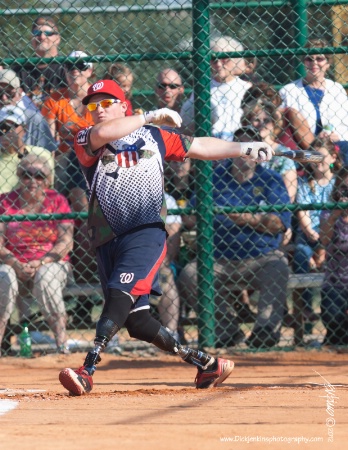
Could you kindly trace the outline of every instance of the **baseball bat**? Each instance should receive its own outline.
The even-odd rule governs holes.
[[[317,163],[322,162],[324,157],[321,153],[316,151],[300,150],[293,150],[287,149],[289,150],[275,150],[275,156],[279,156],[286,157],[298,162],[302,163],[306,163],[310,162]]]

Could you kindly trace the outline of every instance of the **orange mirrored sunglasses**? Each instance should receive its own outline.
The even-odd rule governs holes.
[[[94,111],[100,106],[104,109],[109,108],[112,104],[116,103],[120,103],[122,102],[118,99],[104,99],[106,100],[102,100],[99,102],[92,102],[86,105],[88,110],[91,112]]]

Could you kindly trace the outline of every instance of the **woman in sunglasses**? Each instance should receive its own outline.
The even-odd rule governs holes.
[[[314,135],[323,138],[329,137],[334,142],[341,146],[341,141],[348,141],[348,98],[345,90],[341,84],[330,79],[327,76],[330,66],[333,61],[332,55],[319,53],[305,55],[303,61],[306,72],[305,77],[297,80],[285,86],[280,90],[280,94],[283,100],[283,106],[293,108],[299,112],[307,121]],[[328,42],[323,39],[313,39],[308,41],[305,47],[309,49],[316,48],[324,48],[329,46]]]
[[[54,333],[58,350],[63,353],[67,353],[66,316],[62,292],[67,282],[70,272],[69,254],[73,246],[73,219],[45,221],[42,220],[0,223],[0,345],[4,334],[6,324],[16,304],[19,308],[21,321],[28,322],[31,314],[32,298],[36,299],[41,312]],[[51,172],[50,166],[45,159],[33,154],[29,154],[20,160],[17,171],[19,179],[18,188],[0,196],[0,215],[71,213],[67,199],[53,190],[49,189]]]

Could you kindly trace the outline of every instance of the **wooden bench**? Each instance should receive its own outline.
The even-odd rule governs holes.
[[[291,273],[288,281],[287,288],[292,291],[293,297],[293,319],[294,339],[296,345],[300,345],[303,340],[304,331],[303,308],[301,295],[301,291],[305,288],[320,288],[324,279],[324,273],[313,273],[297,274]],[[185,317],[181,317],[179,322],[183,325],[196,325],[197,321],[195,317],[191,318]],[[297,291],[298,295],[295,294]]]
[[[80,284],[74,283],[76,284],[67,285],[63,292],[64,297],[74,297],[87,296],[91,296],[95,294],[103,295],[102,286],[98,283],[92,283],[94,284],[86,283],[78,283]]]
[[[289,278],[288,285],[287,284],[288,289],[309,288],[317,288],[321,286],[324,278],[324,273],[311,273],[299,274],[295,274],[291,273]]]
[[[302,300],[303,289],[308,288],[320,288],[323,282],[324,278],[324,273],[308,273],[306,274],[291,274],[288,284],[289,289],[292,289],[293,308],[294,334],[294,345],[299,346],[303,345],[303,341],[305,325],[303,315],[303,298]]]

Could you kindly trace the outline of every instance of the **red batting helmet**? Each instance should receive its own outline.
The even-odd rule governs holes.
[[[94,83],[88,88],[87,95],[83,98],[82,103],[87,106],[91,97],[95,95],[103,93],[108,94],[112,96],[117,99],[122,100],[120,101],[125,102],[126,100],[124,92],[121,88],[115,81],[111,80],[99,80]]]

